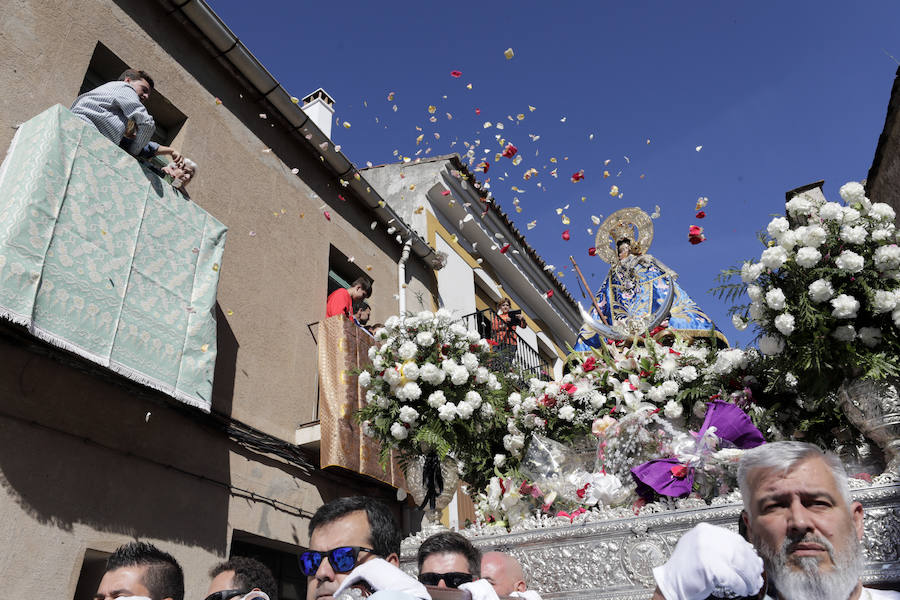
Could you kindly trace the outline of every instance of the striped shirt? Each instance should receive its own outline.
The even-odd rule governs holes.
[[[141,102],[136,91],[125,81],[114,81],[102,85],[79,96],[72,105],[71,110],[75,115],[92,124],[106,137],[118,145],[122,143],[122,147],[134,155],[139,154],[147,145],[155,129],[155,122]],[[129,120],[133,120],[138,129],[134,140],[122,140]]]

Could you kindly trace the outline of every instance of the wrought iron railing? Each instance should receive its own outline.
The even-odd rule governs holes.
[[[511,372],[520,376],[525,380],[533,377],[549,380],[552,373],[552,367],[534,348],[515,332],[514,326],[508,325],[492,309],[484,309],[460,317],[463,323],[470,331],[476,331],[492,345],[493,353],[487,364],[490,369],[496,371]]]

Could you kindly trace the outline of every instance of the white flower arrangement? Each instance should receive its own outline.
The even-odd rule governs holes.
[[[359,374],[358,384],[365,389],[366,404],[357,415],[364,432],[381,443],[381,458],[384,463],[395,448],[407,459],[420,455],[425,451],[435,451],[442,459],[452,452],[472,485],[484,482],[493,469],[495,454],[503,449],[501,441],[508,425],[503,378],[485,367],[491,347],[453,318],[448,311],[422,312],[414,315],[389,317],[375,337],[380,344],[368,353],[372,364]]]
[[[862,183],[850,182],[840,188],[841,202],[827,202],[818,190],[805,191],[785,203],[786,216],[773,218],[766,228],[768,239],[758,261],[745,262],[738,271],[749,302],[734,309],[733,322],[738,330],[749,320],[757,327],[759,348],[774,378],[786,382],[785,374],[790,372],[800,394],[834,389],[848,373],[864,370],[863,376],[880,377],[900,369],[900,255],[894,223],[896,213],[889,205],[868,200]]]

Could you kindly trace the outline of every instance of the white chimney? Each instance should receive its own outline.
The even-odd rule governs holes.
[[[332,118],[334,113],[334,101],[321,87],[304,98],[302,109],[318,127],[328,139],[331,139]]]

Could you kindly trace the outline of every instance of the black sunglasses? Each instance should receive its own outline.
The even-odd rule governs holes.
[[[239,596],[243,596],[249,593],[250,590],[230,589],[232,590],[224,590],[213,593],[207,596],[205,600],[229,600],[234,597]]]
[[[335,573],[347,573],[354,569],[358,563],[358,553],[362,551],[374,554],[374,549],[356,546],[342,546],[324,552],[314,551],[309,551],[301,553],[299,558],[300,568],[304,575],[309,576],[315,575],[324,557],[327,557],[332,568]]]
[[[468,573],[457,572],[439,573],[428,572],[419,574],[418,579],[420,583],[430,586],[437,586],[442,579],[448,588],[457,588],[463,584],[473,582],[473,576]]]

